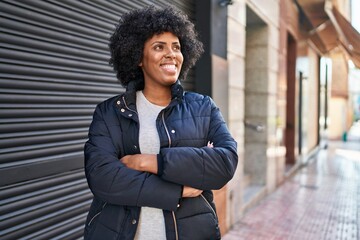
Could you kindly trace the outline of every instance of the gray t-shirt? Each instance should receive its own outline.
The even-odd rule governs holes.
[[[158,154],[160,149],[160,142],[159,137],[156,126],[156,119],[161,110],[165,108],[164,107],[153,104],[147,100],[141,91],[137,91],[136,96],[136,102],[140,125],[139,140],[139,144],[141,153],[152,154]],[[147,207],[142,207],[138,226],[137,231],[135,236],[135,240],[151,240],[155,239],[160,240],[166,240],[165,227],[165,223],[162,209]]]

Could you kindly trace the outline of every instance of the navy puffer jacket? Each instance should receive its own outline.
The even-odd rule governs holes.
[[[136,106],[136,94],[137,86],[130,84],[125,93],[102,102],[96,108],[89,131],[89,139],[85,145],[85,171],[89,186],[94,195],[93,201],[87,219],[85,229],[85,239],[133,239],[135,235],[141,207],[145,206],[163,209],[165,221],[167,239],[220,239],[220,234],[213,197],[211,190],[220,189],[233,177],[238,162],[236,142],[231,136],[220,112],[210,97],[184,91],[178,82],[172,86],[172,100],[169,106],[160,112],[156,124],[159,133],[161,149],[158,155],[158,174],[156,175],[129,169],[118,160],[126,155],[140,153],[139,146],[139,124]],[[182,192],[182,185],[204,190],[200,196],[195,198],[181,198]],[[208,140],[214,144],[213,148],[207,147]]]

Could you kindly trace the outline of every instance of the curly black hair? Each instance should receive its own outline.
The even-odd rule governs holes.
[[[186,15],[170,6],[163,9],[157,9],[151,5],[141,9],[133,10],[124,14],[120,19],[113,34],[110,38],[109,46],[111,55],[109,62],[115,71],[118,79],[125,88],[130,81],[138,81],[144,84],[144,80],[143,73],[140,67],[138,66],[142,59],[144,46],[145,42],[153,36],[159,34],[166,32],[170,32],[178,37],[181,45],[181,49],[184,59],[179,79],[185,79],[189,69],[194,66],[196,62],[204,51],[202,42],[198,38],[198,34],[195,29],[194,24],[190,21]]]

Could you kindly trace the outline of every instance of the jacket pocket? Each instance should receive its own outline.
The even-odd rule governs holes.
[[[218,219],[215,210],[206,198],[202,195],[195,198],[184,198],[181,203],[181,205],[175,213],[178,227],[179,239],[190,239],[194,240],[215,239],[220,239],[220,230],[218,226]]]
[[[107,203],[108,202],[105,202],[100,210],[101,211],[99,211],[91,217],[87,224],[87,226],[91,226],[91,225],[96,218],[101,214]]]
[[[85,225],[84,234],[84,239],[91,239],[90,236],[92,236],[93,233],[96,226],[96,223],[98,219],[101,214],[107,203],[105,202],[99,201],[95,199],[94,199],[89,210],[89,211]]]
[[[86,236],[85,234],[86,239],[118,239],[122,234],[124,230],[124,220],[128,217],[129,213],[124,206],[110,204],[106,204],[102,209],[102,211],[95,214],[90,218],[88,222]]]
[[[215,210],[206,198],[205,198],[203,194],[201,194],[200,197],[202,197],[202,198],[207,206],[208,206],[211,211],[216,219],[217,219],[217,215]]]

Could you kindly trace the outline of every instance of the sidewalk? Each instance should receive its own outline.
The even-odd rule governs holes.
[[[327,149],[320,150],[319,155],[276,190],[257,205],[246,213],[239,223],[224,236],[222,240],[278,240],[282,239],[299,240],[336,240],[353,240],[360,239],[360,123],[351,128],[347,142],[329,142]]]

